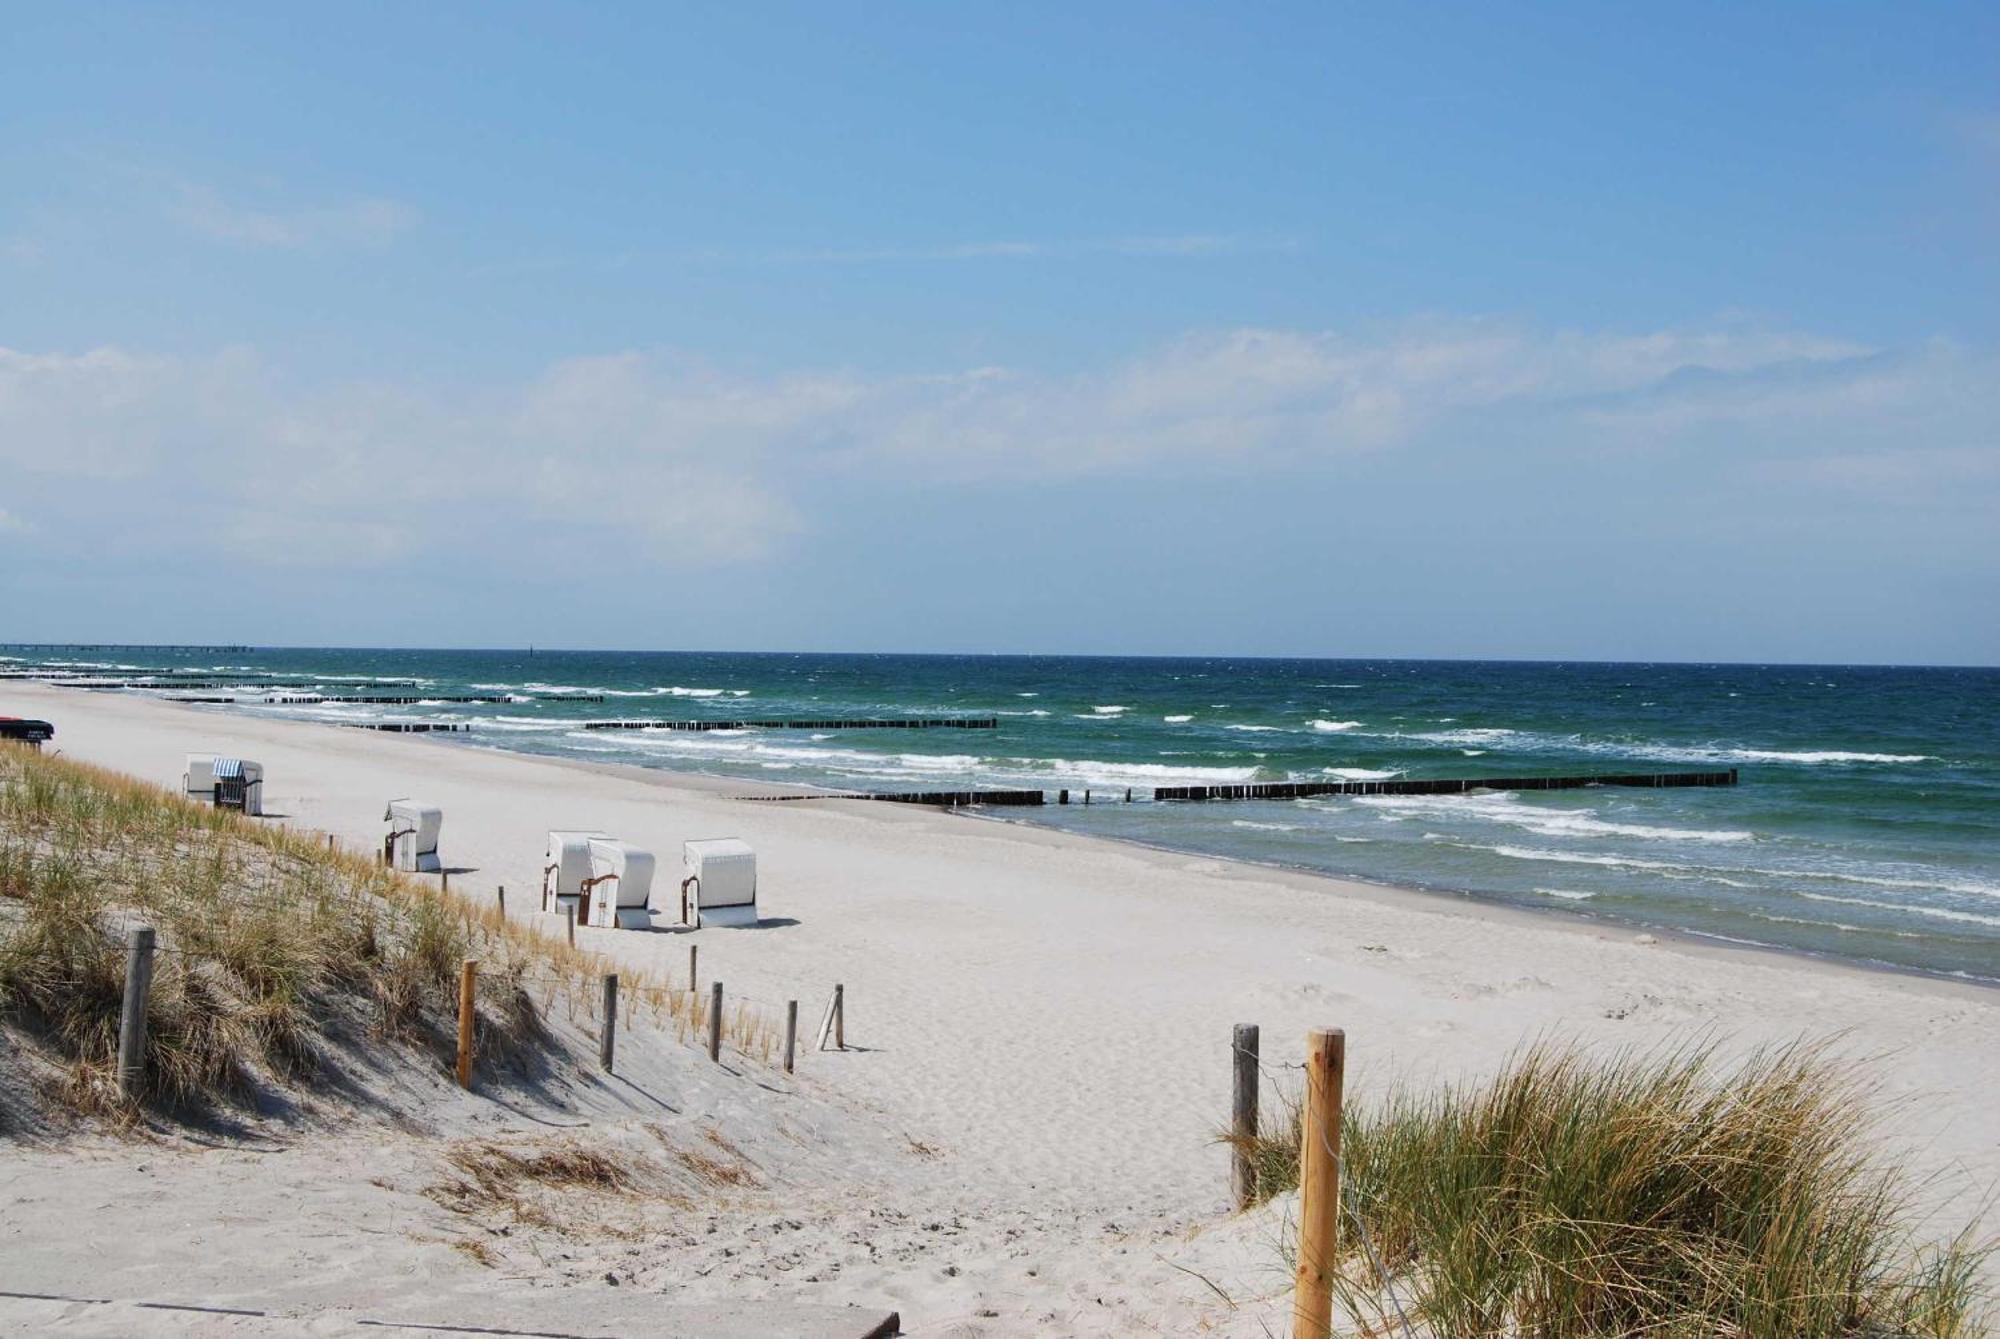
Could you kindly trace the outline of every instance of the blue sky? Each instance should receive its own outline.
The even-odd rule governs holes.
[[[1102,6],[12,7],[0,91],[0,639],[2000,662],[2000,11],[1991,6]]]

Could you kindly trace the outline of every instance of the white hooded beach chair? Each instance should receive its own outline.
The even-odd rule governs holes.
[[[755,926],[759,920],[756,902],[756,858],[751,846],[739,839],[705,839],[684,842],[683,921],[698,928],[705,925],[738,927]]]
[[[549,830],[543,882],[542,910],[559,913],[578,906],[585,881],[592,877],[589,844],[594,839],[606,839],[610,835],[599,831],[569,830]]]
[[[583,889],[583,908],[588,924],[600,928],[651,928],[650,891],[656,863],[654,853],[618,840],[598,838],[588,841],[591,876]]]
[[[384,815],[391,828],[385,840],[389,863],[394,869],[405,872],[439,872],[442,868],[438,848],[442,817],[442,808],[413,799],[402,798],[390,801]]]
[[[187,754],[183,780],[184,792],[188,797],[222,807],[237,808],[247,815],[258,816],[262,813],[261,801],[263,770],[260,764],[253,761],[209,755]]]

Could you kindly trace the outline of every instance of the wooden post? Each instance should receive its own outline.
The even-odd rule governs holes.
[[[846,1049],[844,1039],[844,985],[837,983],[834,989],[833,1020],[835,1048],[842,1051]]]
[[[618,990],[618,977],[614,972],[602,977],[602,1023],[600,1033],[600,1062],[605,1072],[611,1072],[613,1068]]]
[[[709,1016],[707,1021],[708,1025],[708,1050],[710,1061],[719,1061],[723,1002],[723,983],[717,981],[712,984]]]
[[[500,916],[504,921],[506,913],[505,885],[499,885],[496,889],[496,897],[497,905]]]
[[[329,832],[326,836],[326,847],[328,851],[333,851],[335,844],[335,837]]]
[[[1331,1285],[1336,1263],[1340,1201],[1339,1159],[1344,1081],[1344,1030],[1309,1032],[1306,1065],[1307,1084],[1301,1116],[1300,1223],[1295,1284],[1293,1339],[1331,1339]]]
[[[1059,796],[1058,803],[1066,806],[1069,802],[1069,790],[1065,788],[1059,791]]]
[[[566,933],[568,945],[573,948],[575,943],[575,906],[564,907],[566,926]]]
[[[1237,1024],[1233,1032],[1232,1135],[1234,1143],[1232,1165],[1232,1196],[1237,1210],[1248,1209],[1255,1200],[1257,1185],[1253,1145],[1258,1129],[1259,1081],[1259,1027],[1253,1024]]]
[[[128,1101],[136,1100],[143,1086],[147,1004],[153,971],[156,933],[151,926],[132,926],[128,933],[128,955],[123,990],[118,1047],[117,1081],[119,1096]]]
[[[784,1069],[787,1074],[794,1072],[794,1060],[797,1028],[798,1006],[797,1000],[789,1000],[787,1004],[784,1046]]]
[[[698,945],[690,944],[689,949],[689,979],[688,990],[691,994],[697,992]]]
[[[474,1039],[474,1026],[478,961],[474,959],[465,959],[462,964],[460,986],[458,1030],[457,1081],[462,1088],[470,1089],[472,1082]]]
[[[449,871],[440,869],[440,892],[448,892],[449,886]]]

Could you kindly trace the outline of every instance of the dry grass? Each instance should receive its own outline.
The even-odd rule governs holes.
[[[562,1008],[573,1022],[595,1018],[605,960],[381,866],[373,856],[328,849],[321,837],[202,805],[122,774],[11,745],[0,747],[0,1019],[25,1028],[67,1069],[52,1095],[71,1108],[105,1114],[118,1110],[111,1087],[128,924],[151,924],[159,936],[147,1034],[147,1099],[172,1107],[240,1095],[254,1078],[308,1085],[324,1059],[330,1019],[362,1016],[379,1036],[428,1048],[444,1064],[454,1043],[458,973],[466,957],[481,961],[476,1043],[482,1064],[506,1061],[549,1044],[541,1019]],[[698,1034],[704,1001],[620,967],[628,1018],[648,1011],[655,1022]],[[740,1009],[723,1030],[747,1054],[770,1057],[769,1026]]]
[[[1916,1249],[1909,1226],[1912,1187],[1906,1174],[1872,1156],[1872,1092],[1857,1073],[1810,1047],[1765,1052],[1725,1070],[1707,1048],[1594,1060],[1575,1050],[1540,1047],[1519,1056],[1490,1084],[1393,1097],[1376,1107],[1349,1111],[1343,1130],[1342,1303],[1375,1334],[1395,1333],[1390,1284],[1419,1332],[1442,1337],[1728,1336],[1732,1339],[1965,1339],[1986,1333],[1976,1282],[1988,1249],[1974,1244],[1971,1229],[1943,1248]],[[1298,1124],[1295,1112],[1254,1143],[1265,1195],[1297,1185]],[[1353,1229],[1365,1225],[1373,1260]]]

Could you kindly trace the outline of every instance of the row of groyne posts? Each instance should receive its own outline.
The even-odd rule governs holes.
[[[1667,788],[1732,786],[1739,783],[1738,769],[1719,771],[1549,776],[1511,776],[1468,778],[1409,778],[1359,781],[1262,783],[1163,787],[1152,787],[1150,797],[1154,802],[1186,802],[1220,800],[1288,800],[1327,796],[1444,795],[1488,791],[1540,791],[1612,787]],[[810,792],[782,795],[754,795],[737,797],[762,803],[825,800],[861,800],[907,803],[951,808],[980,806],[1031,807],[1048,805],[1050,792],[1036,789],[899,792]],[[1066,788],[1054,792],[1056,805],[1072,804],[1072,794],[1081,794],[1080,804],[1091,805],[1094,791],[1086,789],[1076,792]],[[1125,787],[1121,797],[1126,804],[1135,800],[1135,789]],[[1120,792],[1112,790],[1114,803]]]

